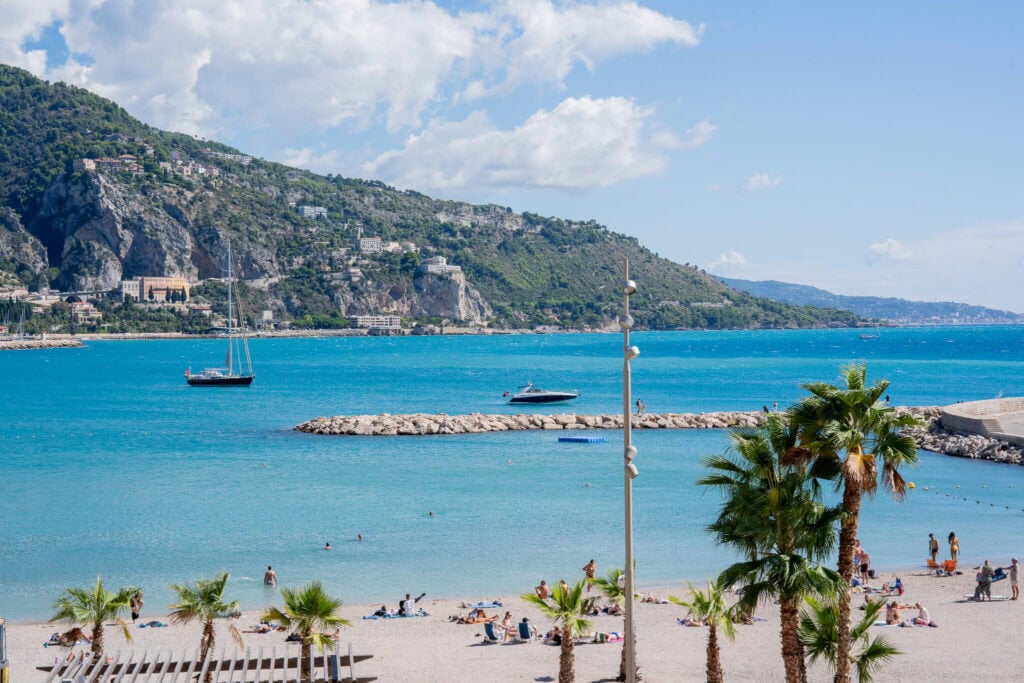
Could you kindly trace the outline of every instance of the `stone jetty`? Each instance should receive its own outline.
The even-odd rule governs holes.
[[[84,346],[79,340],[73,338],[21,339],[0,339],[0,351],[5,350],[30,350],[60,348],[73,348]]]
[[[543,415],[539,414],[487,414],[473,413],[465,415],[432,414],[374,415],[319,417],[297,426],[295,430],[317,435],[386,436],[442,435],[524,430],[548,430],[623,429],[622,414],[587,415],[571,413]],[[921,449],[949,455],[1024,465],[1024,450],[1006,442],[978,435],[959,434],[943,428],[940,421],[942,409],[938,407],[899,407],[898,412],[911,414],[924,423],[922,428],[908,430]],[[631,416],[633,429],[722,429],[758,426],[765,417],[765,412],[732,412],[647,414]]]
[[[374,436],[459,434],[501,431],[536,430],[623,429],[622,414],[585,415],[572,413],[560,414],[487,414],[473,413],[465,415],[432,414],[374,415],[319,417],[295,427],[297,431],[326,435],[357,435]],[[632,416],[632,428],[637,429],[715,429],[757,426],[765,414],[761,412],[716,412],[699,414],[669,413]]]

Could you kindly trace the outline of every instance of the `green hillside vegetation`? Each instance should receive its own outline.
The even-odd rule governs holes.
[[[477,292],[492,311],[487,320],[463,320],[458,313],[402,313],[407,320],[477,322],[517,329],[549,324],[569,328],[612,327],[622,302],[619,286],[624,256],[641,288],[631,303],[639,328],[765,328],[856,325],[859,318],[849,312],[784,304],[733,290],[695,267],[673,263],[640,246],[635,238],[613,232],[593,221],[575,221],[516,213],[505,207],[436,200],[414,191],[401,191],[377,181],[316,174],[257,159],[245,164],[218,155],[240,153],[224,145],[147,126],[110,101],[76,87],[46,83],[17,68],[0,66],[0,211],[9,210],[0,227],[0,269],[22,284],[72,290],[91,289],[113,270],[125,277],[178,274],[140,271],[165,267],[161,250],[153,247],[146,258],[117,254],[113,246],[131,240],[96,237],[97,230],[75,231],[97,216],[92,198],[102,196],[132,218],[116,229],[130,232],[135,241],[180,249],[174,256],[198,278],[222,277],[226,242],[230,241],[250,312],[271,309],[276,318],[300,326],[347,326],[350,315],[383,313],[381,302],[394,301],[394,310],[418,310],[409,303],[420,296],[422,308],[439,307],[445,293],[435,294],[417,266],[436,254],[463,268],[467,291]],[[115,157],[132,154],[142,168],[137,172],[75,170],[74,160]],[[352,249],[358,232],[390,242],[413,242],[418,251],[365,254]],[[28,241],[46,261],[38,265],[8,245]],[[126,324],[114,305],[105,304],[103,324],[121,328]],[[324,207],[327,215],[313,220],[298,215],[295,204]],[[192,330],[191,317],[182,313],[165,325]],[[183,163],[204,166],[207,173],[185,176],[179,171]],[[76,207],[46,198],[84,197]],[[216,297],[198,288],[197,297],[216,305]],[[192,244],[189,252],[176,232],[184,230]],[[359,268],[363,278],[349,278],[348,268]]]

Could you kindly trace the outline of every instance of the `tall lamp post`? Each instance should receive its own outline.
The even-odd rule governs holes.
[[[624,356],[623,377],[623,410],[625,545],[624,589],[625,607],[624,641],[625,653],[625,680],[629,683],[636,683],[636,660],[634,626],[634,577],[632,523],[632,479],[638,475],[638,470],[632,462],[638,451],[631,443],[631,384],[630,361],[638,356],[640,352],[636,346],[631,346],[629,337],[634,321],[629,312],[629,299],[637,290],[636,283],[629,279],[628,257],[624,262],[624,314],[620,321],[624,336],[623,349]]]

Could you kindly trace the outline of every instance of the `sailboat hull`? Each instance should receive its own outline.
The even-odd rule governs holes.
[[[247,386],[251,384],[255,376],[253,375],[247,375],[243,376],[200,377],[194,376],[187,378],[187,383],[192,386]]]

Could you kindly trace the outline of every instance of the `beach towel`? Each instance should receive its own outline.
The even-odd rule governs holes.
[[[167,624],[159,621],[150,621],[150,622],[138,624],[138,628],[144,628],[148,627],[152,628],[159,627],[167,627]]]
[[[481,601],[476,603],[462,603],[461,608],[476,609],[498,608],[503,606],[503,602],[495,600],[496,601],[485,602]]]
[[[374,614],[363,616],[362,619],[366,620],[389,619],[396,619],[428,616],[427,612],[420,607],[414,614],[406,615],[391,614],[381,615]]]
[[[1011,599],[1010,596],[1002,595],[991,595],[991,601],[1006,601]],[[970,601],[974,601],[974,595],[973,594],[969,595],[964,595],[964,598]],[[989,601],[987,599],[983,601]]]

